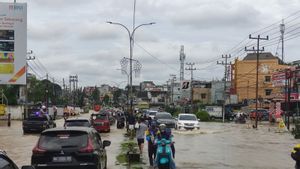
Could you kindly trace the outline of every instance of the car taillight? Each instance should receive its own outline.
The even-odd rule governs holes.
[[[38,144],[33,148],[32,153],[35,154],[42,154],[46,152],[46,150],[39,147]]]
[[[88,143],[86,147],[80,149],[79,152],[84,153],[90,153],[94,152],[94,146],[93,146],[91,138],[89,138],[88,141]]]

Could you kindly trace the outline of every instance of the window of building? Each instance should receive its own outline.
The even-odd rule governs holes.
[[[180,88],[178,88],[178,91],[180,91]]]
[[[265,82],[271,82],[271,76],[265,76]]]
[[[266,96],[270,96],[272,92],[272,89],[265,89],[265,94]]]
[[[206,94],[204,93],[201,94],[201,99],[206,99]]]

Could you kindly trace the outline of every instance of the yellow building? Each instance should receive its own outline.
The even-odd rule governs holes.
[[[240,102],[246,99],[256,99],[256,79],[257,57],[256,53],[250,53],[242,60],[236,59],[234,64],[232,64],[232,85],[231,94],[236,94],[239,102]],[[283,63],[279,58],[274,56],[270,53],[261,53],[259,57],[258,90],[258,94],[259,98],[266,99],[271,99],[274,94],[279,93],[281,89],[280,87],[273,87],[272,82],[272,73],[279,69],[283,69],[289,66],[283,64]]]

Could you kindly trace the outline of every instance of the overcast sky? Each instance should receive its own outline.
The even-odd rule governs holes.
[[[156,24],[139,28],[136,32],[133,58],[139,60],[142,65],[141,75],[133,80],[134,84],[147,80],[151,80],[158,84],[164,83],[170,78],[169,74],[176,74],[179,80],[179,53],[181,44],[185,46],[186,62],[196,62],[195,67],[199,69],[194,72],[194,79],[203,80],[222,79],[224,67],[216,64],[217,60],[221,60],[221,54],[232,54],[232,58],[245,56],[245,52],[236,52],[252,42],[246,38],[249,34],[276,23],[268,30],[260,31],[266,35],[271,34],[270,37],[274,44],[270,41],[270,46],[264,49],[275,54],[276,50],[280,53],[275,36],[279,36],[279,23],[283,17],[291,23],[285,25],[291,30],[296,29],[289,34],[292,39],[285,43],[285,61],[291,61],[299,59],[297,46],[299,50],[299,38],[296,37],[299,26],[292,27],[300,23],[300,14],[296,13],[300,8],[300,0],[270,0],[266,1],[254,0],[136,0],[136,26],[143,23],[156,22]],[[44,65],[52,77],[60,81],[70,75],[78,74],[80,86],[86,86],[99,85],[104,83],[116,86],[125,87],[127,79],[126,75],[122,75],[120,69],[120,60],[124,57],[129,57],[129,40],[127,32],[120,26],[107,24],[106,21],[112,21],[121,23],[132,29],[133,4],[134,0],[17,0],[17,2],[27,2],[28,8],[28,50],[33,50],[35,56],[39,59],[30,65],[41,76],[45,76],[45,72],[38,60]],[[185,78],[190,79],[190,73],[185,71]],[[243,41],[238,47],[236,51],[231,49]],[[5,0],[1,2],[14,2]]]

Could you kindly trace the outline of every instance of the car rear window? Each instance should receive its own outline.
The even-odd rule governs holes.
[[[88,134],[83,132],[73,131],[59,131],[57,132],[47,132],[42,134],[39,141],[39,147],[44,149],[51,150],[60,150],[64,148],[82,148],[87,146],[88,138]]]
[[[96,117],[96,119],[105,120],[109,119],[108,118],[106,114],[97,114],[92,116]]]
[[[172,119],[172,116],[170,114],[166,113],[158,113],[157,115],[156,113],[156,118],[161,119]]]
[[[155,117],[156,113],[157,112],[149,112],[149,115],[154,115]]]
[[[71,127],[74,126],[78,126],[89,127],[90,125],[89,121],[85,120],[69,120],[71,121],[66,121],[65,124],[65,126]]]
[[[180,115],[179,118],[179,120],[196,120],[198,119],[194,116],[190,115]]]

